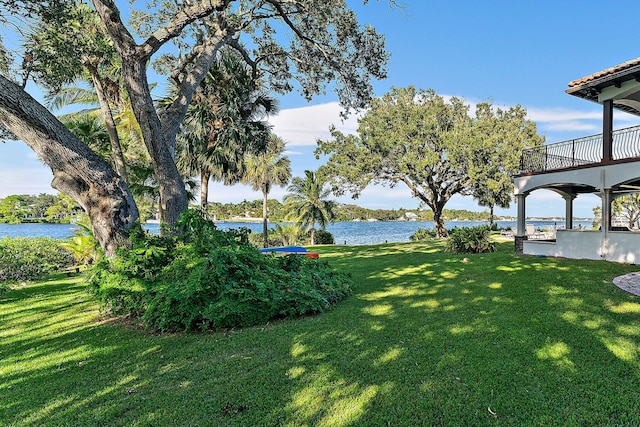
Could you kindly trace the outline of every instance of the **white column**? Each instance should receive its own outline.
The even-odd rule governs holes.
[[[602,215],[601,221],[602,220],[601,228],[605,233],[610,230],[611,220],[611,204],[612,200],[611,195],[611,188],[605,188],[602,193],[602,207],[601,211]]]
[[[526,236],[526,213],[525,204],[526,194],[516,194],[517,212],[517,225],[516,236]]]
[[[563,197],[565,200],[565,228],[568,229],[573,229],[573,202],[576,197],[575,195],[564,195]]]

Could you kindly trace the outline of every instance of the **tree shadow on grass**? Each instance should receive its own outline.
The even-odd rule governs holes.
[[[336,311],[352,310],[350,319],[327,329],[299,334],[293,344],[299,388],[287,408],[291,418],[302,419],[310,425],[408,424],[433,425],[531,425],[550,424],[575,425],[632,424],[640,408],[636,392],[639,385],[638,337],[640,333],[640,306],[635,298],[620,292],[609,283],[612,277],[633,267],[592,262],[517,257],[504,250],[496,254],[471,255],[467,264],[459,256],[423,255],[420,262],[409,262],[393,268],[396,253],[380,254],[370,266],[370,271],[354,279],[366,284],[359,288],[350,306],[342,305]],[[343,360],[317,356],[330,354],[337,347]]]
[[[149,334],[117,324],[99,323],[95,303],[73,283],[50,288],[54,293],[9,294],[13,302],[0,304],[1,309],[20,310],[0,325],[0,421],[10,425],[298,425],[572,425],[634,424],[638,407],[640,311],[639,300],[610,285],[610,279],[633,268],[616,264],[516,257],[506,245],[497,253],[465,256],[441,253],[441,245],[419,244],[320,248],[322,258],[353,274],[354,294],[326,313],[243,330],[201,334]],[[22,298],[50,298],[26,311],[18,300]],[[31,330],[19,331],[30,323],[30,316],[35,316]]]

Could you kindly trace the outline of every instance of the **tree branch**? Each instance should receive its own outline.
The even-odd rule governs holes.
[[[140,53],[147,59],[151,57],[154,53],[168,41],[180,35],[184,28],[197,20],[209,16],[213,11],[223,12],[233,0],[205,0],[188,7],[177,13],[169,23],[163,27],[155,31],[139,48]]]

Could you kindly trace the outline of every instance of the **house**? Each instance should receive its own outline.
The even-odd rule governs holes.
[[[579,259],[597,259],[628,263],[640,263],[640,233],[612,225],[612,201],[618,197],[640,191],[640,126],[613,131],[613,113],[620,110],[640,117],[640,58],[619,65],[570,82],[565,93],[603,105],[602,133],[527,150],[522,153],[520,172],[514,177],[515,191],[518,213],[515,246],[516,253],[535,255],[556,256]],[[538,189],[551,190],[561,195],[565,204],[565,229],[557,231],[555,240],[528,240],[526,230],[526,197]],[[575,198],[586,193],[599,195],[601,202],[602,224],[599,230],[579,230],[573,228],[573,206]]]

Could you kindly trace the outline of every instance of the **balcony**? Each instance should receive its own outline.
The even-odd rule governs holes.
[[[587,166],[603,164],[603,141],[602,134],[594,135],[533,148],[523,151],[521,158],[519,175],[523,175],[548,172]],[[613,131],[612,152],[611,161],[640,158],[640,125],[628,128]]]

